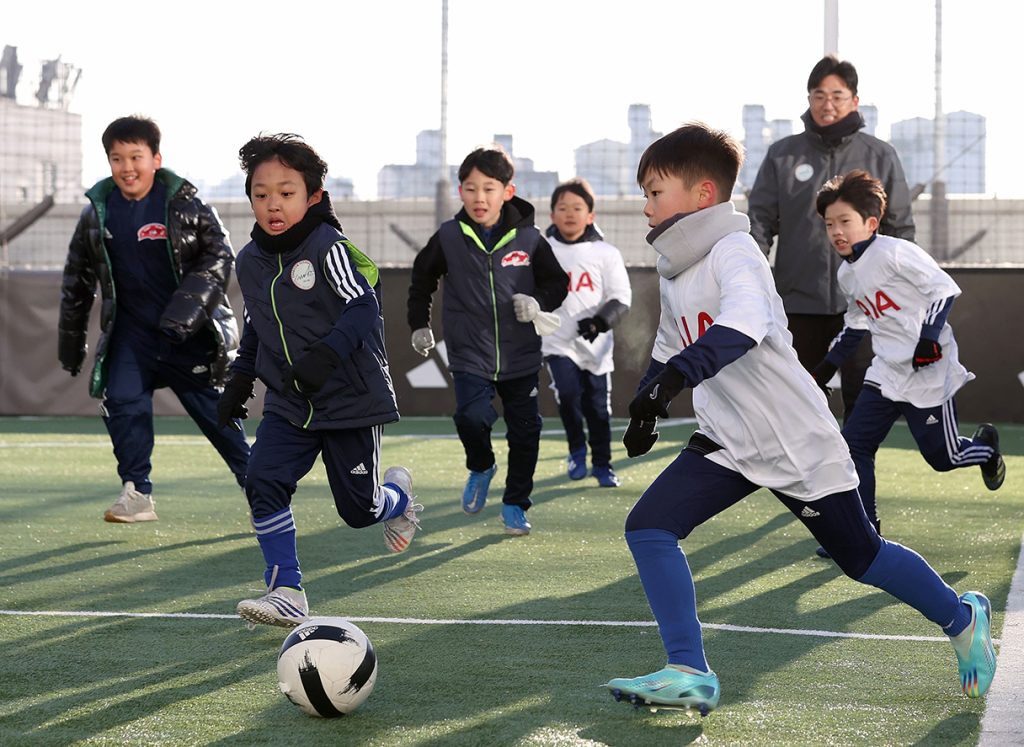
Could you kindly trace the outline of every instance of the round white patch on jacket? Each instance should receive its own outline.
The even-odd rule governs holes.
[[[798,181],[803,182],[808,181],[813,176],[814,172],[813,165],[806,163],[801,163],[794,170],[794,176]]]
[[[290,273],[291,280],[294,286],[302,290],[309,290],[313,288],[316,280],[314,266],[312,262],[304,259],[294,264]]]

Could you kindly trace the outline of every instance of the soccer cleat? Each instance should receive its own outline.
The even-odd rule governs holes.
[[[470,471],[462,497],[462,503],[463,511],[468,514],[475,514],[482,510],[486,502],[489,485],[497,470],[497,465],[493,464],[489,469],[482,471]]]
[[[568,477],[572,480],[580,480],[587,476],[586,457],[586,450],[578,452],[574,452],[570,454],[567,460],[567,471]]]
[[[524,509],[517,505],[505,504],[502,507],[502,517],[505,527],[506,534],[517,536],[524,536],[529,534],[532,527],[528,521]]]
[[[653,712],[660,708],[675,709],[697,709],[703,717],[718,706],[720,695],[720,685],[717,675],[712,671],[704,673],[689,667],[679,667],[670,666],[643,677],[613,679],[604,685],[616,701],[625,700],[636,707],[646,706]]]
[[[592,472],[592,476],[596,478],[600,487],[611,488],[618,487],[622,484],[614,471],[611,465],[594,466]]]
[[[252,628],[256,624],[262,624],[290,628],[297,626],[309,619],[306,596],[304,591],[286,587],[270,588],[267,593],[261,597],[253,599],[246,599],[239,602],[236,609],[239,616],[248,622]]]
[[[412,494],[412,478],[408,469],[401,466],[393,466],[386,469],[382,482],[397,485],[408,497],[408,503],[403,514],[383,522],[384,545],[391,553],[400,553],[407,549],[419,526],[419,519],[417,514],[423,510],[422,504],[416,503]]]
[[[273,565],[266,595],[255,599],[246,599],[239,602],[236,608],[237,613],[247,621],[249,629],[253,629],[257,623],[292,628],[309,619],[307,599],[303,590],[296,588],[275,586],[279,571],[279,565]]]
[[[980,466],[983,480],[987,488],[993,491],[1000,488],[1005,478],[1005,463],[999,449],[999,437],[997,429],[989,423],[981,423],[973,436],[973,440],[993,448],[994,454],[989,460]]]
[[[957,657],[960,681],[963,693],[971,698],[981,697],[988,691],[996,670],[996,658],[991,637],[991,604],[987,597],[979,592],[971,591],[963,594],[959,600],[971,608],[971,622],[960,634],[950,639]]]
[[[155,511],[155,504],[151,495],[142,493],[136,490],[133,481],[126,481],[119,497],[104,514],[104,521],[114,523],[129,523],[159,520]]]

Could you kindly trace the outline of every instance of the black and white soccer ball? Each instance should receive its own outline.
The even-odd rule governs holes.
[[[283,642],[278,658],[277,669],[280,689],[288,699],[304,712],[312,716],[330,718],[352,713],[368,698],[374,687],[378,670],[376,656],[371,642],[361,629],[348,620],[338,617],[317,617],[309,620],[292,630]]]

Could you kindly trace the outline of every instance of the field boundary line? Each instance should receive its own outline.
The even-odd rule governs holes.
[[[417,625],[480,625],[521,626],[640,627],[649,628],[658,625],[653,621],[577,620],[494,619],[416,618],[366,616],[347,616],[344,618],[354,622]],[[709,623],[702,623],[702,628],[719,631],[865,640],[877,640],[949,643],[947,636],[930,636],[860,633],[807,629],[791,629]],[[151,618],[229,620],[242,621],[236,614],[194,613],[125,612],[121,611],[29,611],[0,609],[0,616],[82,617],[91,618]]]
[[[986,696],[986,709],[982,719],[979,747],[1000,747],[1024,744],[1024,719],[1020,718],[1024,710],[1024,535],[1022,537],[1017,565],[1011,582],[1006,604],[1000,648],[997,658],[997,671],[991,687]]]

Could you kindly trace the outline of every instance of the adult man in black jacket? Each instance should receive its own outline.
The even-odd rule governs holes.
[[[838,286],[837,272],[841,259],[832,249],[815,206],[817,192],[831,177],[862,168],[881,181],[890,200],[878,232],[913,242],[915,232],[905,174],[894,147],[860,130],[866,125],[858,109],[858,76],[853,64],[827,55],[812,68],[807,84],[809,108],[802,116],[806,130],[771,144],[749,195],[748,211],[752,235],[767,255],[776,236],[778,240],[773,268],[777,289],[783,300],[795,349],[801,362],[809,371],[823,359],[833,338],[842,330],[846,301]],[[848,359],[841,370],[844,411],[847,417],[852,409],[871,358],[870,340],[863,341],[857,354]]]
[[[238,346],[238,329],[225,292],[234,259],[227,235],[214,209],[197,197],[194,185],[161,166],[159,127],[146,117],[125,117],[111,122],[102,137],[112,173],[85,193],[91,202],[83,210],[71,240],[62,283],[58,354],[62,367],[74,376],[81,372],[87,349],[85,333],[98,282],[101,291],[100,334],[89,384],[91,396],[102,399],[101,412],[112,441],[123,491],[104,516],[105,521],[120,523],[157,520],[150,479],[153,432],[152,396],[155,389],[168,385],[243,485],[250,450],[241,427],[218,429],[216,407],[229,353]]]

